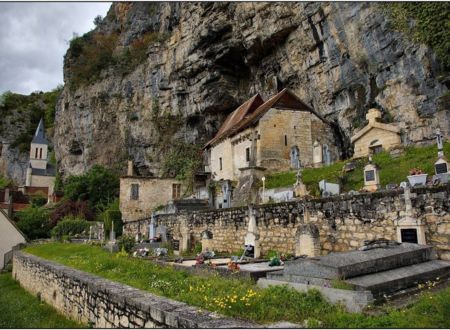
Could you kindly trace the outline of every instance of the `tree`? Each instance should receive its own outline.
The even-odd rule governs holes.
[[[118,176],[108,169],[99,165],[96,165],[85,174],[80,176],[73,176],[69,177],[64,185],[64,191],[65,197],[73,201],[82,200],[88,201],[89,206],[92,210],[103,204],[106,204],[118,197],[119,193],[119,180]]]
[[[65,200],[60,202],[50,215],[49,224],[52,229],[55,226],[64,218],[68,216],[79,217],[90,221],[94,219],[94,215],[93,211],[89,207],[87,201],[79,201]]]
[[[17,224],[20,230],[31,240],[41,238],[46,238],[50,237],[50,228],[48,220],[48,212],[43,208],[32,206],[30,206],[18,212],[17,216],[19,220]]]

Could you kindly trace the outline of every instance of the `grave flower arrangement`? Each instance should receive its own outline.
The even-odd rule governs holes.
[[[425,185],[426,183],[427,175],[422,169],[418,168],[413,168],[408,172],[411,174],[407,177],[409,182],[412,187],[420,185]]]
[[[411,170],[410,168],[409,174],[412,175],[419,175],[424,174],[423,170],[422,170],[419,168],[412,168]]]

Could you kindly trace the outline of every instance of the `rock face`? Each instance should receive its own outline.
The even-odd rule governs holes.
[[[65,58],[65,87],[57,107],[55,130],[55,149],[60,168],[66,175],[82,173],[96,163],[124,168],[127,158],[134,159],[139,174],[158,174],[166,152],[175,141],[202,144],[214,135],[226,115],[258,91],[266,99],[286,86],[329,120],[336,123],[336,134],[341,142],[341,157],[352,155],[350,136],[363,125],[365,112],[372,107],[377,107],[404,129],[404,143],[426,143],[431,140],[437,126],[448,138],[450,130],[449,110],[439,105],[439,99],[448,89],[439,82],[440,67],[432,51],[425,46],[411,43],[401,34],[390,29],[388,20],[376,3],[189,3],[114,3],[108,15],[92,34],[118,33],[118,49],[122,49],[147,32],[153,31],[164,37],[149,46],[144,60],[129,73],[119,75],[113,66],[102,71],[99,80],[70,90],[74,57],[70,49]]]

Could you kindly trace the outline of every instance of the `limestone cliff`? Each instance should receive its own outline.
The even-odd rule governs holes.
[[[341,142],[342,157],[351,155],[350,135],[363,125],[365,112],[372,106],[383,110],[386,118],[399,123],[405,132],[404,138],[407,143],[423,143],[432,139],[434,128],[439,127],[449,137],[450,113],[440,99],[449,90],[438,78],[442,71],[434,53],[426,45],[413,43],[391,28],[389,20],[376,3],[260,3],[197,3],[114,3],[107,15],[95,30],[73,42],[65,57],[65,87],[57,107],[55,129],[55,149],[60,169],[66,174],[78,174],[97,163],[122,168],[127,158],[133,158],[141,174],[159,174],[161,163],[171,145],[177,142],[202,144],[212,137],[227,114],[258,91],[265,99],[286,86],[336,125],[336,132]],[[90,56],[89,47],[100,50],[105,55],[101,59]]]

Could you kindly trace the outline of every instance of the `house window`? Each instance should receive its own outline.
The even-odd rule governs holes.
[[[220,156],[219,161],[219,169],[222,170],[222,159]]]
[[[130,195],[131,200],[138,200],[139,198],[139,184],[131,184],[131,197]]]
[[[175,199],[179,199],[181,196],[181,184],[173,184],[172,187],[172,198]]]
[[[35,159],[39,158],[38,157],[38,148],[36,148],[35,151]]]
[[[250,148],[246,148],[246,161],[249,162],[250,160]]]
[[[287,135],[285,135],[284,138],[284,143],[286,147],[287,145]]]
[[[42,159],[42,148],[40,148],[39,157],[39,159]]]

